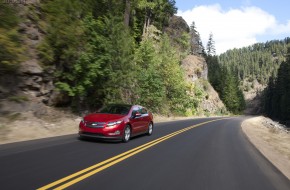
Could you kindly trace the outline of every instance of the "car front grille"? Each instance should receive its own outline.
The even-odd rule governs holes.
[[[103,128],[104,127],[106,123],[104,122],[95,122],[85,121],[85,125],[88,127],[93,128]]]

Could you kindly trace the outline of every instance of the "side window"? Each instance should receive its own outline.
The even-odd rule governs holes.
[[[141,109],[141,114],[143,115],[147,115],[148,113],[146,109],[144,108]]]
[[[140,108],[138,107],[134,107],[132,113],[132,117],[136,112],[140,112]]]

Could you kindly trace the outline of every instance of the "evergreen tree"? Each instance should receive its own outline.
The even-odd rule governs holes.
[[[216,55],[215,42],[213,39],[213,35],[214,34],[210,33],[208,42],[206,47],[207,55],[213,55],[211,56]]]
[[[196,29],[195,22],[192,22],[191,26],[190,27],[190,36],[191,40],[190,38],[191,43],[190,41],[191,49],[191,54],[196,55],[204,55],[204,48],[202,44],[202,42],[200,38],[200,35]]]
[[[265,110],[264,110],[267,115],[273,118],[281,120],[290,120],[290,58],[289,54],[290,52],[290,48],[288,47],[287,55],[286,60],[285,62],[281,63],[280,68],[279,68],[276,80],[274,81],[272,77],[271,77],[269,81],[268,86],[264,94],[264,106]]]
[[[155,68],[159,67],[159,61],[157,53],[155,48],[153,39],[146,39],[141,42],[140,46],[137,50],[135,55],[135,59],[137,67],[136,67],[138,72],[137,79],[137,88],[138,99],[136,100],[139,104],[148,106],[155,112],[161,112],[166,110],[160,110],[166,102],[166,97],[165,92],[166,90],[164,84],[163,79],[160,74],[158,69]]]
[[[218,61],[218,60],[217,56],[206,55],[206,60],[208,64],[208,74],[209,80],[212,85],[214,88],[218,93],[221,99],[229,111],[235,114],[239,114],[240,113],[244,110],[245,106],[245,101],[244,96],[242,91],[239,87],[239,82],[238,77],[234,75],[232,71],[224,65],[221,65]]]

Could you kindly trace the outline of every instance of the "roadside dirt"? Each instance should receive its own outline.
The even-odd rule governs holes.
[[[0,144],[3,144],[15,142],[30,140],[42,138],[58,136],[70,134],[76,134],[78,131],[78,125],[82,118],[62,110],[54,111],[56,110],[49,110],[49,115],[39,118],[34,116],[35,114],[31,112],[19,113],[11,114],[7,116],[0,116]]]
[[[286,131],[281,129],[278,124],[274,122],[269,119],[261,116],[245,120],[242,124],[242,129],[254,146],[271,162],[290,180],[290,133]]]
[[[62,110],[49,109],[47,115],[43,117],[39,118],[35,117],[32,112],[18,113],[11,114],[7,116],[0,116],[0,144],[4,144],[23,141],[51,137],[72,134],[77,134],[79,122],[81,121],[81,117],[77,116],[73,114],[68,111]],[[196,117],[167,117],[156,115],[154,117],[154,122],[163,122],[177,120],[198,118]]]

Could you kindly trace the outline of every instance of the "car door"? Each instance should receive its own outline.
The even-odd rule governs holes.
[[[141,107],[140,106],[137,106],[133,107],[133,108],[131,116],[130,121],[132,128],[132,133],[133,135],[137,134],[142,133],[143,127],[143,121],[141,111]],[[136,117],[135,116],[136,113],[140,113],[141,115]]]
[[[142,117],[141,122],[142,127],[141,128],[142,132],[146,132],[148,129],[148,125],[150,121],[149,120],[149,114],[146,108],[142,107],[141,110],[141,116],[142,114],[141,119]]]

